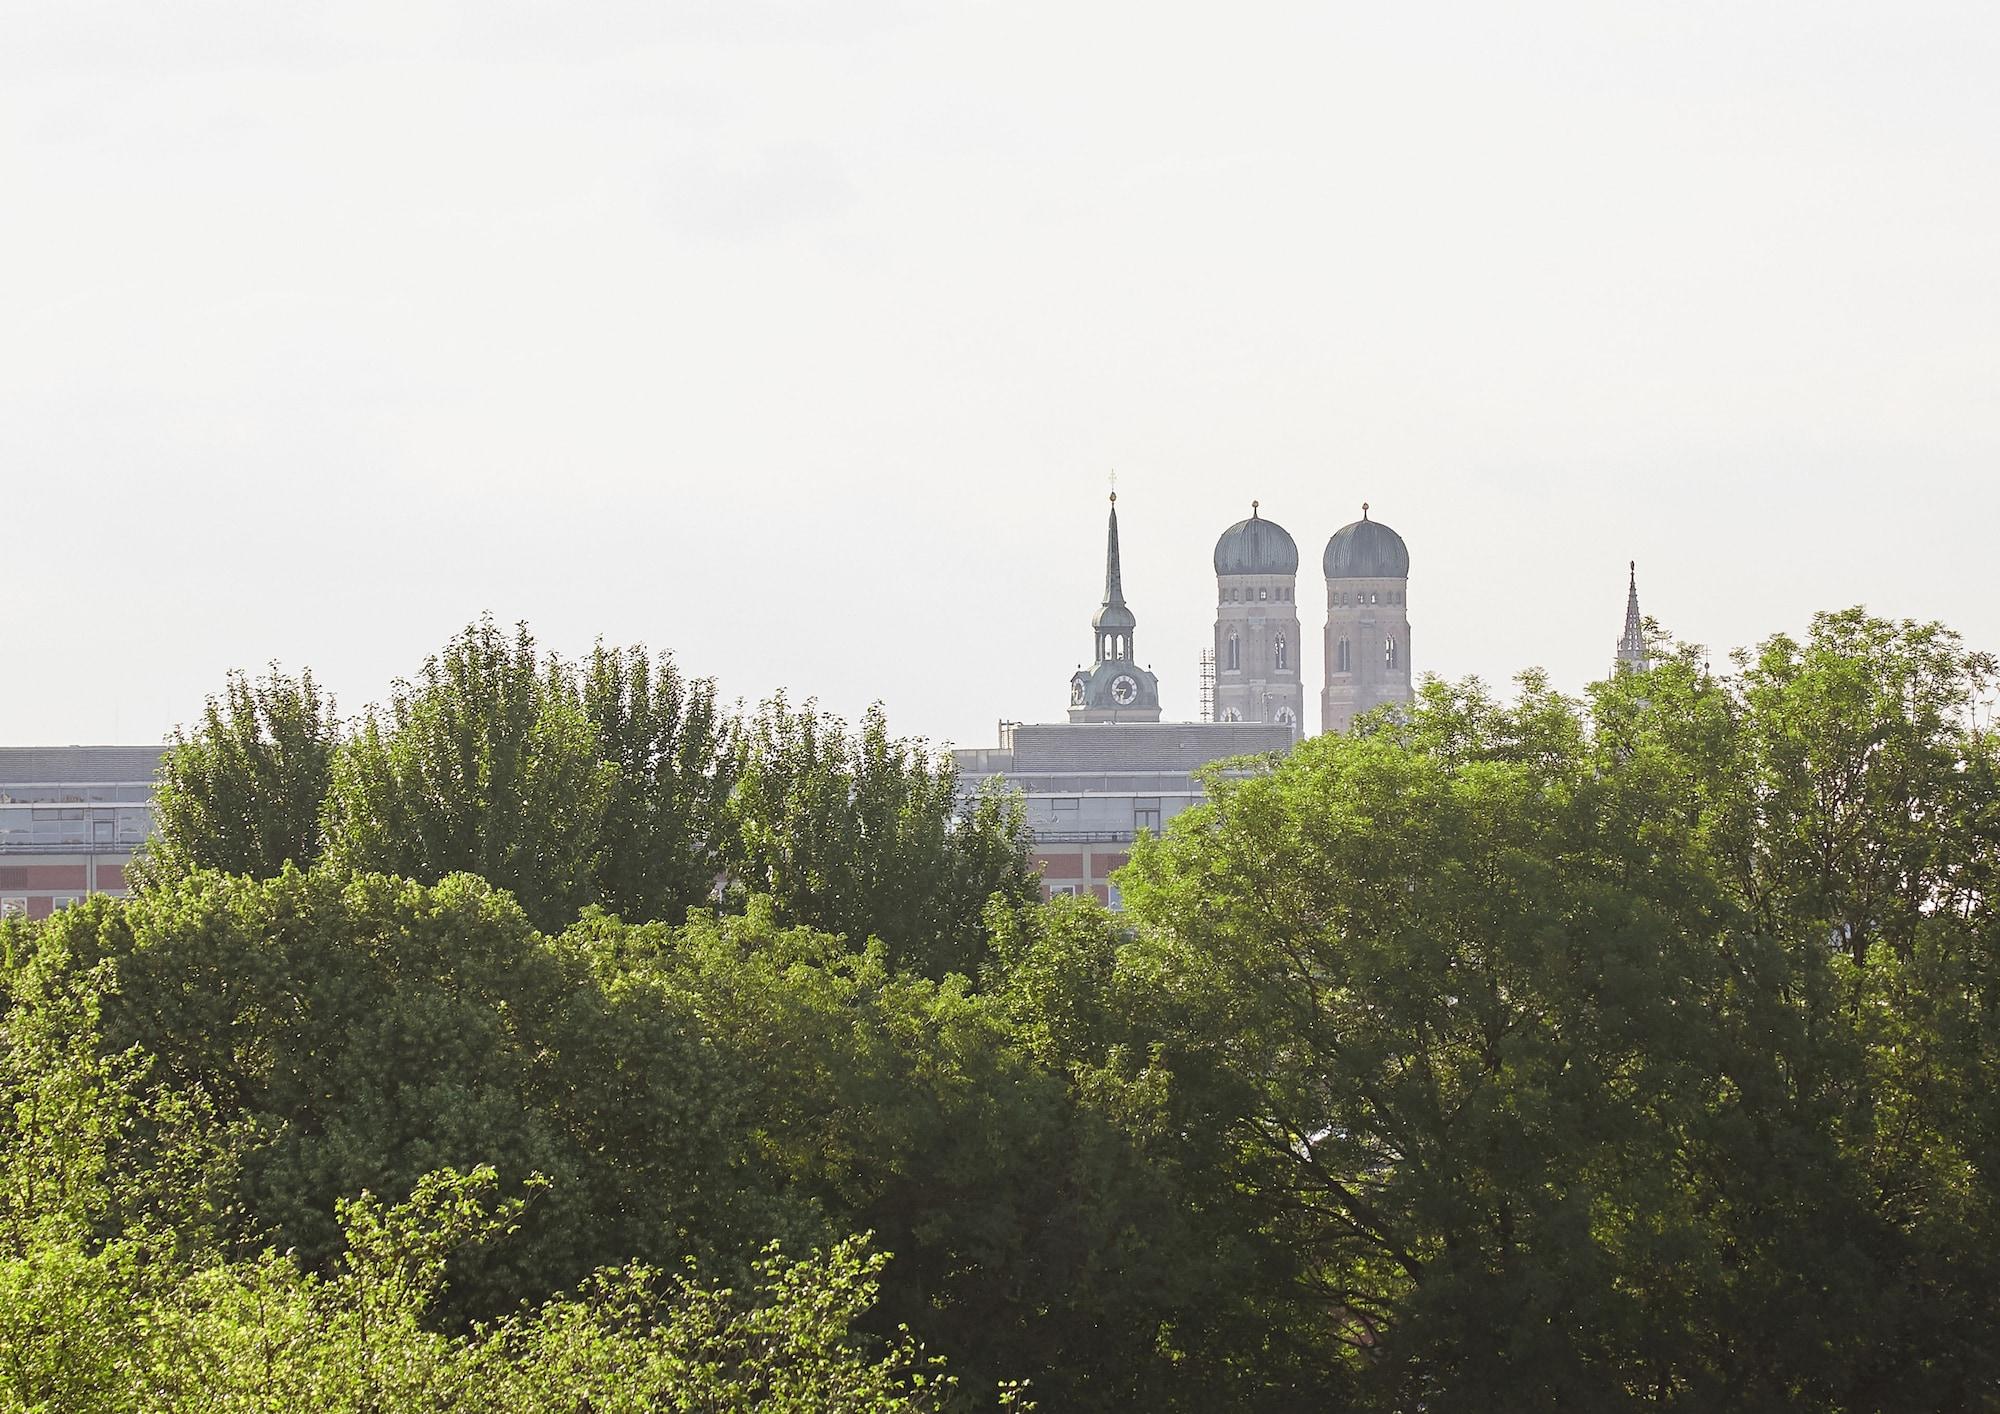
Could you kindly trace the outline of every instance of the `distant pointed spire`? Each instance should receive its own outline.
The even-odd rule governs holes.
[[[1645,641],[1643,623],[1636,587],[1636,561],[1629,561],[1628,566],[1628,596],[1623,633],[1619,642],[1614,665],[1614,672],[1645,671],[1650,667]]]
[[[1096,645],[1096,661],[1100,663],[1110,660],[1131,661],[1133,657],[1133,632],[1136,621],[1123,596],[1118,525],[1114,491],[1108,519],[1104,598],[1092,622]]]
[[[1118,529],[1116,510],[1116,491],[1110,494],[1111,508],[1109,514],[1107,541],[1106,584],[1103,602],[1104,606],[1123,605],[1122,583]]]

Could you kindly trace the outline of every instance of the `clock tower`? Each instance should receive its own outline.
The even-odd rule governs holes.
[[[1110,494],[1105,593],[1100,609],[1092,620],[1095,644],[1095,663],[1089,668],[1079,668],[1072,678],[1069,717],[1072,723],[1107,722],[1159,722],[1161,716],[1156,675],[1137,664],[1133,646],[1135,617],[1123,598],[1115,492]]]

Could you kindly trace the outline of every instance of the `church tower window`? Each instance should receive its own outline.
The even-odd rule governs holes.
[[[1228,637],[1226,644],[1226,669],[1230,671],[1236,671],[1240,669],[1239,640],[1233,632]]]
[[[1275,668],[1280,671],[1286,670],[1288,666],[1288,646],[1284,635],[1280,633],[1274,637],[1274,660]]]
[[[1347,638],[1343,638],[1338,641],[1336,656],[1336,671],[1344,673],[1351,671],[1350,642]]]
[[[1385,665],[1392,669],[1396,667],[1398,661],[1396,640],[1392,635],[1385,639]]]

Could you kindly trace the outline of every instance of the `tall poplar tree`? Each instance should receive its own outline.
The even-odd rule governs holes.
[[[143,850],[136,873],[146,881],[164,881],[203,867],[260,877],[276,874],[287,862],[310,868],[326,848],[323,809],[342,735],[333,699],[322,691],[309,669],[291,677],[273,665],[269,674],[254,681],[239,671],[229,674],[222,692],[207,698],[199,724],[191,730],[177,728],[161,761],[154,802],[155,832]]]

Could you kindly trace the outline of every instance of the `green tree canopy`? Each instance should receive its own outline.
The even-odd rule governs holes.
[[[583,709],[596,733],[599,755],[617,770],[600,826],[601,845],[594,870],[594,897],[606,908],[632,921],[676,920],[713,891],[726,868],[732,842],[728,803],[736,778],[736,723],[718,709],[712,679],[685,679],[670,656],[653,657],[642,645],[624,650],[597,645],[581,672],[580,690]]]
[[[597,733],[578,696],[573,672],[556,659],[543,664],[525,624],[509,639],[488,618],[468,628],[440,654],[427,660],[414,683],[398,683],[385,713],[371,710],[336,759],[328,805],[330,857],[345,868],[389,872],[428,882],[466,871],[513,892],[531,918],[544,927],[559,928],[591,901],[604,821],[617,783],[617,766],[603,759]]]
[[[857,733],[810,702],[796,709],[781,695],[766,702],[745,730],[742,772],[732,803],[738,851],[731,871],[741,890],[771,899],[782,922],[844,936],[856,944],[879,937],[896,964],[939,977],[952,970],[975,977],[988,949],[984,919],[990,898],[1021,906],[1039,896],[1028,865],[1027,840],[1012,802],[995,794],[960,803],[955,763],[916,740],[892,738],[881,706],[870,707]]]
[[[322,692],[309,669],[290,677],[273,665],[268,676],[253,681],[240,672],[230,674],[221,693],[207,700],[199,726],[191,731],[177,729],[162,760],[154,798],[155,833],[141,854],[138,873],[148,878],[171,879],[205,867],[264,877],[275,874],[287,863],[310,868],[325,850],[324,807],[341,732],[332,698]]]

